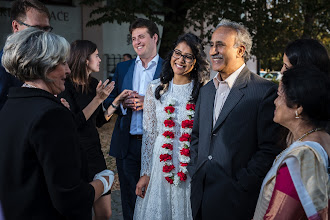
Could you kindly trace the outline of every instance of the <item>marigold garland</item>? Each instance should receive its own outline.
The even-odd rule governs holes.
[[[186,107],[186,112],[187,118],[181,122],[181,126],[182,130],[181,135],[179,139],[180,143],[179,152],[179,159],[178,157],[180,163],[179,167],[179,171],[175,176],[175,168],[172,161],[173,157],[172,158],[173,149],[174,129],[175,123],[173,120],[173,116],[175,111],[175,107],[176,100],[172,99],[164,109],[164,111],[168,114],[168,118],[164,120],[164,125],[166,129],[163,135],[165,138],[165,142],[162,146],[163,152],[160,156],[160,162],[164,162],[163,170],[165,179],[171,184],[178,185],[182,181],[186,181],[187,177],[187,167],[190,160],[190,147],[191,135],[193,124],[193,120],[195,108],[195,104],[187,102]]]

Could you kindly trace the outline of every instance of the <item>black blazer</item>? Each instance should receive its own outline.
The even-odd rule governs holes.
[[[91,211],[94,200],[94,189],[89,183],[81,181],[81,157],[77,133],[71,112],[62,105],[59,100],[51,94],[41,89],[25,88],[11,88],[8,99],[0,113],[0,199],[6,219],[10,220],[33,219],[91,219]]]
[[[251,219],[254,211],[262,181],[269,169],[275,157],[280,150],[276,146],[276,134],[279,126],[273,122],[274,106],[274,100],[276,96],[277,86],[273,83],[266,80],[251,72],[245,67],[236,80],[230,92],[214,127],[213,126],[213,109],[216,90],[212,79],[208,84],[201,88],[196,107],[191,146],[191,162],[188,167],[189,172],[192,177],[192,189],[191,198],[193,215],[196,216],[199,207],[203,207],[203,213],[209,213],[204,219]]]

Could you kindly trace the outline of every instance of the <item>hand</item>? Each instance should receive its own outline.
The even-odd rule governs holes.
[[[70,110],[70,106],[68,102],[67,103],[66,99],[62,98],[60,100],[63,105]]]
[[[130,108],[134,111],[139,111],[143,109],[144,98],[145,97],[140,95],[135,91],[134,91],[128,96],[127,96],[123,103],[123,107],[126,108]]]
[[[115,99],[113,102],[114,105],[118,106],[130,95],[133,91],[125,89],[125,90],[120,93]]]
[[[145,175],[141,177],[140,178],[136,186],[136,195],[142,198],[144,198],[149,184],[150,178],[149,176]]]
[[[114,88],[115,83],[113,80],[112,82],[108,84],[109,80],[108,78],[103,84],[101,80],[100,80],[96,88],[96,98],[100,99],[102,103],[107,97],[108,97]]]

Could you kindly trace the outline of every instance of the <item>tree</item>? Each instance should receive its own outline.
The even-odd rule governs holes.
[[[164,25],[163,37],[160,49],[160,54],[164,57],[172,47],[172,43],[176,40],[179,35],[183,33],[184,28],[193,28],[206,43],[210,39],[212,32],[221,19],[226,18],[234,21],[243,23],[249,30],[253,37],[254,43],[252,54],[256,55],[261,67],[264,68],[280,70],[282,62],[282,56],[284,49],[288,42],[300,38],[312,38],[320,40],[330,50],[330,32],[329,28],[330,6],[326,0],[233,0],[229,1],[221,0],[192,0],[188,1],[182,0],[130,0],[122,1],[108,0],[108,4],[93,11],[90,16],[99,15],[100,17],[96,19],[92,19],[87,25],[94,25],[101,24],[105,22],[132,22],[136,17],[136,13],[141,13],[157,23]],[[81,3],[91,5],[101,0],[83,0]],[[164,22],[157,18],[156,14],[164,14],[166,18]]]

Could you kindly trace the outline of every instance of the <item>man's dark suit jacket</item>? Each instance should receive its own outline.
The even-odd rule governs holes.
[[[212,79],[208,84],[201,88],[196,107],[191,146],[191,162],[188,167],[189,172],[192,177],[191,185],[191,197],[192,209],[194,217],[202,206],[203,219],[252,219],[262,181],[270,168],[275,157],[280,151],[276,146],[276,133],[279,126],[273,122],[274,108],[274,102],[277,92],[277,86],[273,83],[262,78],[251,72],[245,67],[236,80],[230,92],[214,127],[213,126],[213,109],[216,90]]]
[[[130,134],[130,128],[132,113],[132,109],[127,109],[127,114],[123,115],[120,109],[115,112],[119,115],[118,116],[112,137],[110,151],[110,155],[115,157],[118,159],[123,159],[127,154],[129,146]],[[135,62],[136,58],[128,61],[122,62],[117,65],[115,73],[113,79],[115,82],[115,87],[110,95],[104,102],[104,106],[107,108],[113,101],[123,90],[127,89],[132,90],[133,88],[133,75],[135,66]],[[163,59],[159,57],[158,65],[157,65],[153,80],[159,78],[162,69]]]

